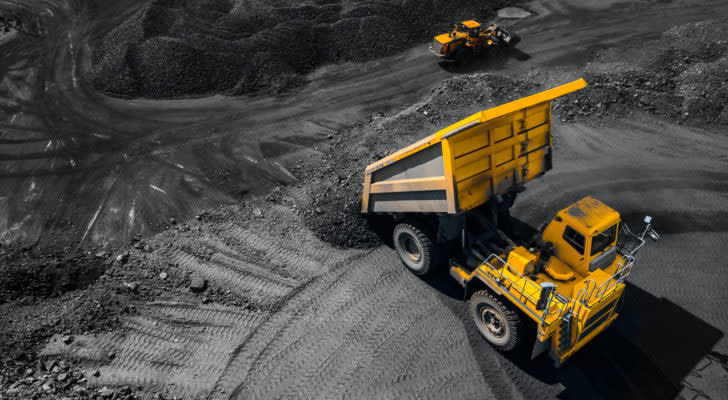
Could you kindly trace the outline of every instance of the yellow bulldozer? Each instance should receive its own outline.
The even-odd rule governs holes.
[[[428,50],[444,61],[451,61],[458,65],[465,65],[471,62],[473,57],[481,54],[490,49],[497,48],[507,48],[514,47],[520,42],[520,38],[502,27],[493,24],[483,28],[480,23],[473,20],[469,20],[456,24],[451,32],[438,35],[434,39]]]
[[[487,341],[498,350],[510,351],[522,344],[528,329],[535,329],[532,358],[547,351],[558,366],[608,327],[617,317],[627,278],[634,267],[636,254],[648,238],[659,239],[647,216],[643,231],[635,233],[621,220],[619,213],[598,200],[588,196],[562,209],[534,235],[523,237],[515,233],[509,210],[525,184],[543,175],[552,168],[552,100],[585,87],[587,82],[579,80],[475,114],[441,130],[368,166],[365,171],[361,212],[368,214],[387,214],[394,217],[393,242],[401,261],[416,275],[426,275],[448,262],[450,275],[463,286],[474,323]]]

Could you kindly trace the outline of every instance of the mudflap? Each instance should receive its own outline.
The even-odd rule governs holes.
[[[535,359],[537,357],[548,350],[549,348],[549,344],[550,340],[548,339],[542,342],[537,339],[536,338],[533,348],[531,356],[531,360]]]

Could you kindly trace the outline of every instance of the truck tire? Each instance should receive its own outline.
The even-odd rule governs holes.
[[[467,65],[471,62],[473,55],[472,50],[466,47],[462,47],[456,51],[455,56],[455,64],[458,66],[463,66]]]
[[[503,352],[507,352],[516,348],[519,343],[519,339],[523,334],[521,331],[522,322],[520,316],[513,307],[502,302],[490,292],[486,290],[482,290],[473,294],[469,301],[472,317],[476,326],[485,339],[496,349]]]
[[[409,222],[407,223],[400,223],[394,228],[393,237],[394,246],[398,253],[404,265],[410,269],[415,275],[422,276],[429,274],[435,270],[440,260],[440,249],[437,245],[430,230],[424,226],[416,223]]]

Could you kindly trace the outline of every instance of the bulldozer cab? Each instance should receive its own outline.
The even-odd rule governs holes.
[[[459,34],[467,36],[471,38],[478,38],[480,34],[480,30],[481,24],[473,20],[465,21],[455,24],[453,32],[454,34],[459,33]]]
[[[613,264],[617,256],[617,238],[619,227],[620,217],[618,213],[603,203],[591,197],[587,197],[558,212],[558,213],[543,231],[540,241],[553,244],[553,255],[573,270],[578,275],[583,277],[596,270],[607,268]]]

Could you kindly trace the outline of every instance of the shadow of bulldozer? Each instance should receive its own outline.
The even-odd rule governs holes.
[[[438,64],[441,68],[451,73],[457,73],[457,74],[491,70],[500,68],[510,60],[514,59],[521,62],[529,60],[531,56],[516,48],[511,47],[509,48],[497,48],[491,49],[482,54],[473,57],[471,62],[466,65],[458,65],[453,62],[443,61]]]

